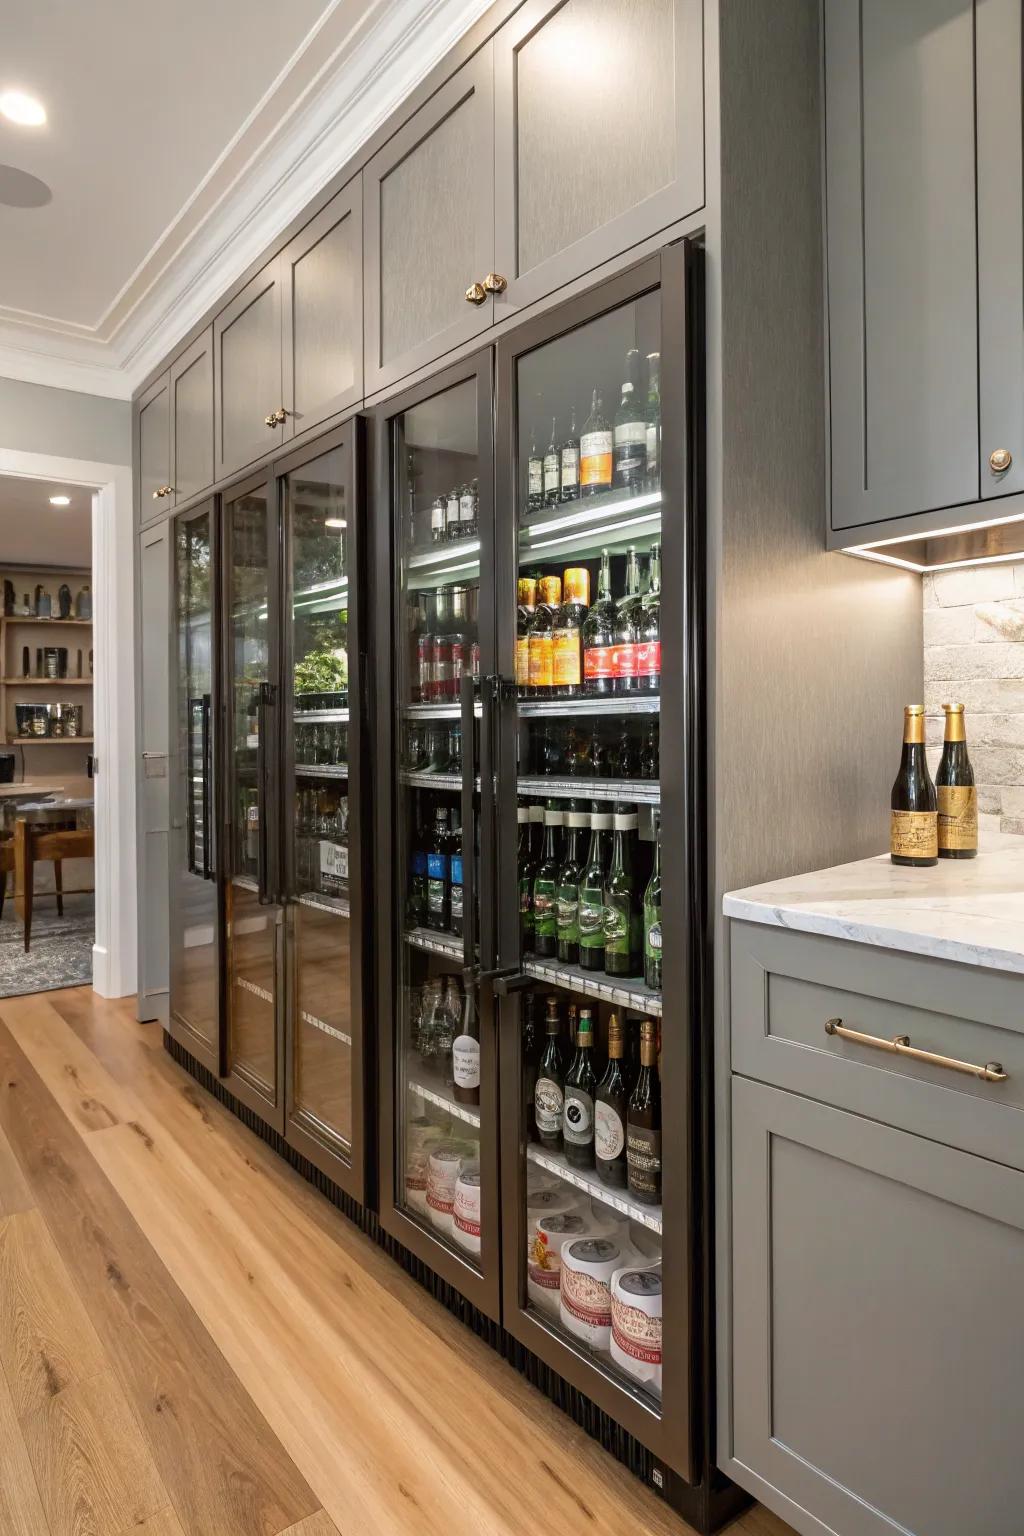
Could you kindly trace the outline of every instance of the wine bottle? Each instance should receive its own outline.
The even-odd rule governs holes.
[[[531,844],[531,806],[519,805],[517,809],[517,819],[519,830],[518,853],[518,878],[521,948],[523,954],[534,953],[534,941],[533,882],[536,866]]]
[[[929,772],[925,754],[925,721],[923,705],[910,705],[904,710],[904,741],[900,766],[891,794],[891,816],[890,829],[891,859],[894,864],[915,867],[925,867],[937,864],[938,857],[936,789]]]
[[[540,510],[544,505],[543,482],[543,459],[536,446],[536,432],[534,431],[531,442],[528,460],[528,475],[527,512],[531,513]]]
[[[608,1059],[605,1071],[595,1091],[594,1128],[595,1150],[595,1166],[598,1177],[606,1186],[623,1189],[627,1184],[626,1130],[630,1095],[628,1079],[624,1067],[624,1031],[619,1016],[612,1012],[608,1022]]]
[[[557,950],[556,894],[559,868],[558,831],[562,824],[563,813],[552,800],[544,810],[545,837],[541,860],[535,875],[533,885],[534,951],[541,958],[555,958]]]
[[[607,873],[608,855],[607,846],[612,818],[606,807],[594,801],[590,819],[591,834],[586,866],[580,879],[578,916],[580,963],[582,970],[594,972],[603,971],[605,963],[604,918],[605,879]]]
[[[546,576],[539,579],[538,587],[538,604],[530,624],[527,638],[530,694],[536,696],[550,695],[553,686],[553,627],[555,615],[561,605],[561,578]]]
[[[652,546],[649,561],[649,587],[640,604],[638,616],[638,636],[636,650],[636,669],[638,684],[640,692],[655,693],[660,692],[661,656],[660,628],[661,560],[661,543],[656,543]]]
[[[558,1151],[562,1149],[564,1098],[564,1076],[562,1056],[559,1044],[560,1022],[557,997],[548,996],[545,1028],[546,1038],[544,1050],[538,1067],[534,1093],[535,1122],[540,1143],[549,1150]]]
[[[945,714],[944,746],[936,777],[938,857],[950,859],[969,859],[978,856],[978,807],[974,773],[968,754],[962,704],[947,704],[943,706]]]
[[[464,916],[463,893],[463,852],[461,826],[456,823],[456,814],[453,810],[451,827],[449,835],[449,929],[457,938],[463,935]]]
[[[563,601],[552,619],[552,682],[555,693],[561,697],[576,697],[582,693],[583,668],[582,655],[582,631],[589,604],[589,571],[585,566],[565,569],[562,582]]]
[[[661,1092],[657,1061],[656,1027],[653,1021],[645,1019],[640,1024],[640,1068],[628,1108],[626,1141],[627,1149],[627,1186],[630,1194],[641,1204],[656,1205],[661,1202]]]
[[[445,931],[449,928],[450,906],[450,879],[448,809],[439,806],[435,812],[434,836],[427,857],[426,926],[437,931]]]
[[[627,552],[625,593],[618,606],[615,619],[612,663],[614,678],[614,693],[619,694],[633,694],[640,691],[640,680],[638,676],[641,605],[639,560],[635,546],[630,546]]]
[[[631,977],[641,973],[642,912],[634,871],[633,845],[638,824],[637,812],[616,805],[613,820],[614,833],[611,867],[605,884],[604,937],[604,967],[608,976]]]
[[[651,875],[645,891],[643,904],[644,976],[645,985],[652,989],[660,991],[662,987],[662,923],[660,814],[655,813],[654,821],[655,847],[654,863]]]
[[[557,957],[560,962],[576,966],[579,962],[579,888],[582,871],[583,852],[582,845],[583,829],[589,826],[590,816],[576,800],[570,802],[565,815],[566,835],[562,866],[558,875],[556,895],[556,917]]]
[[[537,1140],[537,1131],[534,1099],[541,1047],[536,1015],[536,993],[532,990],[526,992],[523,1002],[521,1050],[522,1102],[525,1109],[527,1140]]]
[[[452,1047],[453,1075],[453,1093],[456,1101],[466,1104],[478,1104],[480,1097],[480,1032],[475,999],[475,988],[473,982],[467,982],[463,1004],[460,1034],[454,1039]]]
[[[519,697],[525,697],[529,689],[529,629],[536,612],[537,582],[534,578],[525,577],[518,580],[517,590],[516,681]]]
[[[584,425],[580,443],[580,472],[581,494],[585,497],[599,494],[610,489],[612,482],[613,452],[613,432],[604,414],[601,398],[595,388],[592,398],[591,411]]]
[[[558,504],[560,493],[560,450],[556,438],[556,420],[553,416],[549,444],[544,454],[542,466],[542,484],[544,505],[549,507]]]
[[[633,383],[627,380],[623,383],[620,403],[616,413],[614,431],[614,444],[613,483],[616,488],[632,494],[642,491],[646,470],[646,448],[647,426],[643,409],[636,398]]]
[[[645,781],[657,781],[660,773],[659,734],[659,723],[653,715],[649,720],[641,748],[639,766],[640,778]]]
[[[608,696],[614,691],[614,652],[616,609],[611,590],[610,555],[606,548],[601,553],[597,598],[588,613],[582,628],[583,664],[583,693],[593,696]]]
[[[576,1167],[589,1168],[594,1167],[594,1101],[596,1078],[593,1066],[593,1021],[591,1007],[584,1006],[580,1009],[576,1040],[576,1054],[565,1080],[563,1123],[564,1154],[567,1162]]]
[[[577,428],[576,409],[573,405],[568,433],[561,446],[560,455],[560,501],[564,503],[577,499],[580,494],[580,441]]]

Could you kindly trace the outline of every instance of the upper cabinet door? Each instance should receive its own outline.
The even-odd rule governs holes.
[[[171,471],[170,466],[170,408],[169,374],[165,373],[141,397],[138,408],[139,524],[146,523],[170,508]]]
[[[833,529],[848,528],[976,500],[979,492],[974,23],[972,0],[825,0],[828,309],[831,435],[831,512]],[[1016,196],[1020,217],[1019,172]]]
[[[180,505],[211,485],[214,478],[213,339],[212,326],[208,328],[173,364],[170,373],[171,439],[171,475],[175,505]]]
[[[494,298],[496,320],[587,272],[704,204],[703,0],[530,0],[497,34],[495,44],[495,268],[508,285]]]
[[[258,459],[284,441],[283,423],[287,418],[282,396],[281,257],[274,257],[214,320],[215,433],[218,480]]]
[[[284,404],[287,414],[283,432],[290,438],[358,403],[363,393],[362,297],[362,180],[358,174],[295,238],[282,254]]]
[[[492,301],[482,286],[493,268],[493,49],[488,43],[406,123],[364,169],[366,240],[365,282],[366,394],[370,395],[485,330],[492,323]]]

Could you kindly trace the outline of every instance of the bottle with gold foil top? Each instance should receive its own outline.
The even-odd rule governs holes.
[[[554,618],[552,632],[553,660],[553,683],[555,691],[560,697],[575,697],[582,694],[582,629],[589,607],[589,570],[585,567],[565,569],[562,584],[563,600]]]
[[[561,578],[546,576],[539,579],[538,586],[538,604],[527,634],[529,693],[534,696],[549,694],[553,687],[553,629],[554,619],[561,603]]]
[[[520,577],[517,584],[516,684],[520,698],[527,695],[529,684],[529,629],[536,612],[537,579],[528,577]]]
[[[929,772],[925,754],[925,718],[922,704],[905,707],[903,749],[900,768],[892,789],[890,835],[891,859],[894,864],[913,867],[927,867],[938,863],[937,807],[936,789]]]
[[[978,808],[974,772],[968,755],[963,704],[945,704],[945,730],[943,751],[936,777],[938,857],[950,859],[968,859],[976,857],[978,849]]]

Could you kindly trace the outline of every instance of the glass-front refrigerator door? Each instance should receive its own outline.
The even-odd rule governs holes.
[[[175,520],[173,541],[171,742],[170,893],[170,1031],[177,1041],[216,1075],[220,1072],[218,889],[215,849],[215,621],[216,576],[214,507],[211,502]]]
[[[284,727],[285,879],[287,900],[286,1133],[290,1142],[356,1199],[364,1200],[365,1140],[364,924],[367,913],[369,861],[364,851],[362,802],[361,664],[359,582],[362,504],[358,444],[363,423],[355,420],[301,455],[277,465],[284,519]]]
[[[686,812],[700,803],[690,768],[700,749],[696,704],[700,660],[694,641],[698,578],[691,553],[695,516],[688,485],[684,252],[677,247],[518,331],[498,345],[498,609],[500,670],[504,678],[500,757],[500,962],[520,961],[518,976],[501,981],[504,1325],[683,1477],[690,1471],[691,1034],[697,1023],[693,867]]]
[[[226,991],[225,1076],[232,1091],[275,1130],[284,1130],[282,993],[284,936],[278,827],[280,801],[277,768],[279,698],[278,525],[272,482],[260,478],[229,493],[223,507],[224,556],[223,605],[226,775],[223,844],[225,875]]]
[[[391,657],[391,677],[380,693],[390,717],[380,721],[381,756],[392,781],[378,783],[378,859],[389,888],[381,892],[382,944],[378,982],[381,1013],[381,1214],[385,1227],[482,1311],[498,1317],[500,1215],[497,1182],[497,1067],[492,988],[494,934],[477,894],[492,888],[491,702],[482,681],[493,671],[492,358],[489,351],[384,407],[376,421],[378,483],[387,489],[374,583],[379,595],[378,658]]]

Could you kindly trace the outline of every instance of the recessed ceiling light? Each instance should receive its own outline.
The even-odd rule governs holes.
[[[70,497],[63,495],[56,495],[49,498],[50,504],[57,507],[65,507],[70,505]]]
[[[324,527],[332,529],[344,529],[348,526],[345,519],[331,518],[326,518]]]
[[[0,114],[10,121],[20,126],[40,126],[46,123],[47,115],[41,102],[27,93],[16,90],[8,90],[0,93]]]

